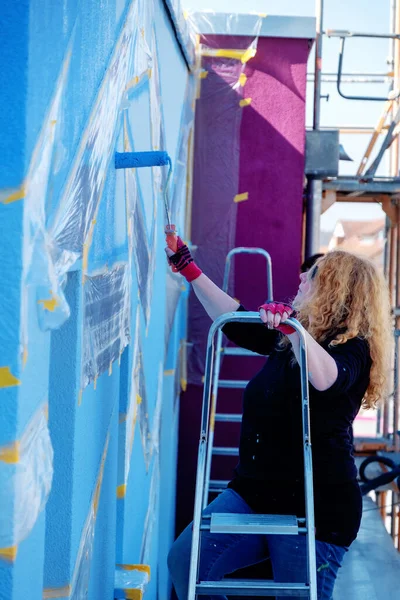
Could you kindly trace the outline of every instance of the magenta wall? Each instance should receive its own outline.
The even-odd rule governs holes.
[[[295,294],[298,284],[301,259],[305,121],[306,68],[309,49],[309,40],[264,38],[258,40],[257,55],[244,66],[247,79],[244,86],[236,85],[242,66],[238,61],[221,58],[203,59],[203,68],[209,72],[202,83],[196,110],[192,240],[197,247],[196,260],[201,267],[217,284],[221,285],[226,254],[234,246],[255,246],[266,248],[273,260],[274,298],[285,301]],[[181,530],[192,518],[193,498],[202,395],[201,378],[204,371],[205,345],[210,321],[193,294],[190,301],[189,330],[189,385],[181,400],[179,466],[177,498],[177,531]],[[266,280],[264,263],[261,258],[237,257],[235,262],[234,283],[230,291],[250,310],[255,310],[266,299]],[[249,378],[261,367],[263,359],[240,360],[229,356],[222,368],[223,378],[240,379]],[[242,391],[222,390],[219,395],[219,410],[227,412],[240,412]],[[217,445],[237,445],[239,431],[237,425],[216,424],[215,440]],[[213,463],[212,478],[230,479],[236,460],[217,456]],[[242,48],[249,44],[248,38],[213,37],[206,40],[208,47]],[[248,193],[248,200],[238,203],[233,202],[235,195]],[[240,99],[252,98],[249,105],[240,107]]]

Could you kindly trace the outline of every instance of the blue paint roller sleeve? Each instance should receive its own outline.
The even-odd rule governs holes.
[[[118,169],[134,168],[149,167],[171,165],[171,160],[167,152],[163,151],[147,151],[145,152],[133,152],[115,153],[115,168]]]

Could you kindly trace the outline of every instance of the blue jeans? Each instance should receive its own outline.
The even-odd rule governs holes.
[[[275,582],[303,582],[307,581],[306,570],[306,536],[273,535],[212,534],[208,531],[202,531],[201,538],[200,580],[220,580],[226,575],[244,567],[255,564],[271,558]],[[336,577],[347,548],[316,541],[318,600],[331,600]],[[179,600],[187,600],[192,534],[192,524],[190,524],[174,543],[168,557],[168,567]],[[249,514],[254,512],[234,490],[226,489],[205,509],[204,514],[217,513],[238,513]],[[200,596],[211,600],[226,600],[225,596]],[[284,596],[282,600],[296,600],[294,596]]]

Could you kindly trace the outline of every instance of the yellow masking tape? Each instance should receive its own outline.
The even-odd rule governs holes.
[[[28,359],[28,349],[27,345],[24,345],[23,351],[22,360],[23,367],[25,367]]]
[[[82,260],[82,269],[83,273],[87,273],[88,261],[89,245],[86,241],[83,245]]]
[[[127,90],[135,86],[139,83],[140,79],[138,76],[136,76],[128,82],[125,89]]]
[[[50,312],[54,312],[55,308],[58,306],[58,302],[57,297],[53,296],[52,291],[51,289],[49,292],[52,298],[48,299],[39,300],[37,304],[42,304],[44,309],[49,311]]]
[[[117,490],[116,494],[118,499],[121,499],[125,497],[126,493],[126,488],[127,488],[126,484],[122,484],[118,486],[117,485]]]
[[[238,60],[242,60],[244,55],[248,50],[236,49],[208,49],[206,48],[202,50],[202,55],[208,57],[220,57],[233,59]]]
[[[4,204],[9,204],[22,199],[24,198],[26,193],[24,184],[23,186],[22,186],[14,192],[7,196],[3,201]]]
[[[169,376],[174,375],[175,371],[175,369],[168,369],[170,370],[165,370],[164,373],[165,376]]]
[[[189,16],[189,12],[186,10],[183,11],[183,16],[185,20],[188,20]]]
[[[19,462],[20,456],[19,452],[20,448],[20,442],[17,441],[7,446],[0,447],[0,460],[6,463],[11,464],[15,464]]]
[[[11,546],[13,547],[0,548],[0,559],[6,560],[9,561],[15,561],[17,554],[18,546]]]
[[[258,13],[258,16],[262,18],[266,18],[267,17],[267,13]]]
[[[124,589],[125,598],[128,600],[142,600],[143,596],[143,591],[136,589]]]
[[[246,77],[245,73],[241,73],[239,77],[239,83],[242,87],[246,84],[247,80],[247,75]]]
[[[187,380],[183,378],[182,377],[180,381],[181,385],[181,388],[183,392],[186,392],[187,390]]]
[[[142,402],[142,397],[138,394],[136,394],[136,400],[137,404],[141,404]]]
[[[0,388],[3,388],[17,386],[21,384],[21,381],[12,374],[10,370],[10,367],[0,367]]]
[[[252,98],[244,98],[246,99],[242,99],[239,103],[240,108],[241,107],[245,107],[250,105],[252,101]]]
[[[246,50],[241,59],[241,61],[244,65],[247,62],[256,55],[257,50],[254,48],[250,48]]]
[[[237,203],[248,200],[249,195],[248,192],[244,192],[246,193],[238,194],[234,197],[234,202]]]
[[[215,404],[214,407],[212,409],[210,417],[210,431],[212,432],[214,431],[215,423]],[[212,394],[212,403],[214,403],[215,399],[215,394]]]
[[[200,79],[205,79],[208,75],[208,71],[206,70],[202,70],[199,75]]]
[[[71,594],[72,590],[72,586],[70,584],[59,588],[45,588],[43,591],[43,599],[45,600],[49,599],[68,598]]]

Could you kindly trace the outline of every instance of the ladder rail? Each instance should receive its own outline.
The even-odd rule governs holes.
[[[215,418],[217,403],[219,383],[219,377],[221,365],[222,345],[223,336],[222,329],[218,327],[217,338],[215,364],[213,375],[211,417],[209,435],[209,442],[206,451],[206,466],[205,483],[203,493],[203,509],[207,506],[208,502],[212,462],[214,437]],[[267,301],[272,301],[273,297],[272,268],[272,263],[270,254],[265,250],[261,248],[251,247],[237,247],[230,250],[226,256],[222,290],[228,292],[229,279],[231,270],[232,258],[239,254],[250,254],[263,256],[266,261],[267,293]]]
[[[263,256],[266,260],[267,289],[267,302],[273,301],[272,263],[270,253],[262,248],[250,247],[236,247],[229,251],[226,257],[222,290],[226,292],[228,291],[230,273],[232,258],[238,254],[254,254]]]
[[[257,312],[234,312],[222,315],[214,321],[209,331],[206,355],[206,363],[203,398],[195,494],[192,543],[190,565],[188,596],[188,600],[196,600],[196,587],[198,580],[198,572],[200,561],[200,539],[201,517],[203,507],[204,491],[207,462],[207,447],[209,442],[210,426],[210,419],[212,407],[212,379],[214,360],[215,334],[228,322],[259,323],[261,318]],[[307,537],[307,565],[308,581],[310,588],[309,600],[317,600],[316,565],[315,532],[311,443],[307,350],[305,331],[301,324],[293,318],[289,318],[286,323],[290,325],[299,333],[300,343],[300,361],[302,412],[303,445],[304,467],[304,484]]]

